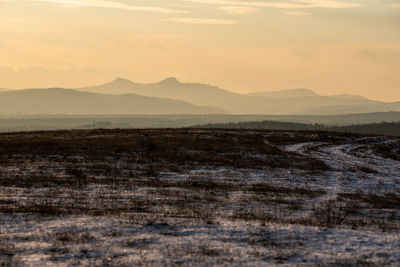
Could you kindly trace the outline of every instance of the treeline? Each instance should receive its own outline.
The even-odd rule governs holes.
[[[252,121],[250,122],[228,123],[205,124],[203,125],[193,126],[196,128],[213,128],[236,129],[255,129],[278,130],[308,131],[317,131],[340,132],[367,134],[381,135],[400,136],[400,121],[396,122],[387,122],[364,124],[353,125],[343,126],[328,126],[321,124],[310,124],[290,122],[272,121]]]

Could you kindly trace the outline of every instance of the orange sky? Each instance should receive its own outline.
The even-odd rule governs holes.
[[[119,1],[106,0],[0,0],[0,87],[13,88],[46,87],[56,86],[71,87],[102,83],[119,76],[141,82],[152,82],[172,75],[181,80],[209,83],[237,92],[267,91],[294,88],[310,88],[324,95],[346,93],[363,95],[371,98],[389,101],[400,101],[400,1],[353,0],[289,0],[279,1],[256,0],[252,1],[236,0],[132,0]]]

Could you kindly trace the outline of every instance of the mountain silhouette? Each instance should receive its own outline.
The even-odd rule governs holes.
[[[112,94],[121,94],[130,93],[154,97],[158,97],[178,99],[201,105],[211,103],[207,98],[214,97],[220,98],[223,97],[230,97],[228,98],[236,97],[240,98],[242,96],[217,87],[198,83],[181,83],[175,78],[171,77],[156,83],[147,83],[149,84],[136,83],[122,78],[118,78],[109,83],[91,87],[79,88],[79,90],[99,93]]]
[[[118,78],[108,83],[96,86],[73,89],[54,88],[40,89],[8,90],[0,92],[0,114],[7,114],[154,114],[252,114],[301,115],[333,115],[378,112],[400,111],[400,102],[383,102],[371,100],[361,96],[344,94],[331,96],[322,96],[309,89],[298,89],[247,94],[240,94],[228,91],[211,85],[198,83],[182,83],[178,79],[171,77],[155,83],[136,83],[123,78]]]
[[[116,95],[129,93],[151,97],[167,98],[185,101],[198,106],[206,106],[215,107],[236,114],[321,114],[338,114],[389,111],[400,111],[400,102],[393,102],[393,103],[374,101],[360,96],[342,95],[332,96],[322,96],[308,89],[297,89],[281,91],[266,92],[262,92],[250,94],[240,94],[228,91],[211,85],[198,83],[182,83],[175,78],[171,77],[156,83],[136,83],[122,78],[118,78],[111,82],[97,86],[78,88],[77,90],[90,92]]]
[[[247,95],[256,96],[260,96],[274,98],[287,98],[298,97],[315,96],[319,96],[318,94],[313,91],[309,89],[300,88],[298,89],[294,89],[278,91],[264,92],[251,93]]]
[[[5,114],[199,114],[224,113],[220,109],[209,107],[201,107],[179,100],[141,96],[133,94],[111,95],[92,93],[60,88],[50,88],[48,89],[34,89],[16,90],[0,92],[0,113]]]

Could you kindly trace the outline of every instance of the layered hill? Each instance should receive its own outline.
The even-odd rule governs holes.
[[[354,124],[368,124],[386,122],[400,122],[400,112],[386,112],[384,113],[370,113],[326,116],[322,115],[243,115],[221,114],[186,114],[164,115],[100,115],[96,114],[74,115],[47,114],[31,115],[24,114],[22,115],[0,116],[0,132],[19,131],[70,129],[85,128],[83,129],[104,128],[175,128],[188,127],[197,125],[214,124],[235,123],[269,121],[274,121],[298,123],[315,126],[316,124],[328,126],[346,126]]]
[[[210,107],[201,107],[179,100],[143,96],[132,94],[112,95],[84,92],[69,89],[55,88],[48,89],[34,89],[16,90],[0,92],[0,113],[3,114],[202,114],[219,113],[224,112],[218,109]]]
[[[115,95],[129,93],[152,97],[170,98],[185,101],[200,106],[211,106],[236,114],[313,114],[326,115],[356,113],[377,112],[400,111],[400,102],[383,102],[371,100],[360,96],[345,95],[327,96],[322,96],[308,89],[298,89],[282,91],[253,93],[254,94],[240,94],[232,92],[210,85],[198,83],[181,83],[175,78],[169,78],[156,83],[149,83],[145,84],[132,82],[122,78],[118,78],[111,82],[97,86],[80,88],[78,90],[98,93],[113,94]]]
[[[251,122],[228,123],[216,124],[211,124],[199,125],[193,126],[193,128],[222,129],[254,129],[277,130],[300,131],[315,131],[338,132],[351,133],[368,134],[381,135],[400,136],[400,122],[386,122],[367,124],[361,124],[342,126],[328,126],[321,124],[309,124],[289,122],[273,121],[253,121]]]
[[[300,97],[319,96],[318,94],[311,90],[302,88],[298,88],[300,89],[283,90],[267,92],[263,92],[251,93],[247,95],[253,96],[257,96],[275,98],[283,98]]]
[[[136,83],[122,78],[118,78],[111,82],[96,86],[73,89],[50,88],[46,89],[32,89],[0,91],[0,114],[166,114],[240,114],[311,115],[332,115],[400,111],[400,102],[382,102],[368,99],[361,96],[347,95],[322,96],[309,89],[295,89],[291,90],[242,94],[232,92],[210,85],[198,83],[181,83],[175,78],[169,78],[156,83]]]

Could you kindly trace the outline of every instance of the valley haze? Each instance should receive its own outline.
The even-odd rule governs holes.
[[[298,89],[247,94],[239,94],[210,85],[198,83],[181,83],[175,78],[168,78],[159,82],[146,84],[136,83],[120,77],[110,82],[102,85],[72,89],[56,88],[39,89],[5,90],[0,92],[0,114],[14,115],[19,114],[159,114],[256,114],[339,115],[343,114],[400,111],[400,102],[384,102],[372,100],[361,96],[349,95],[342,95],[322,96],[308,89]]]

